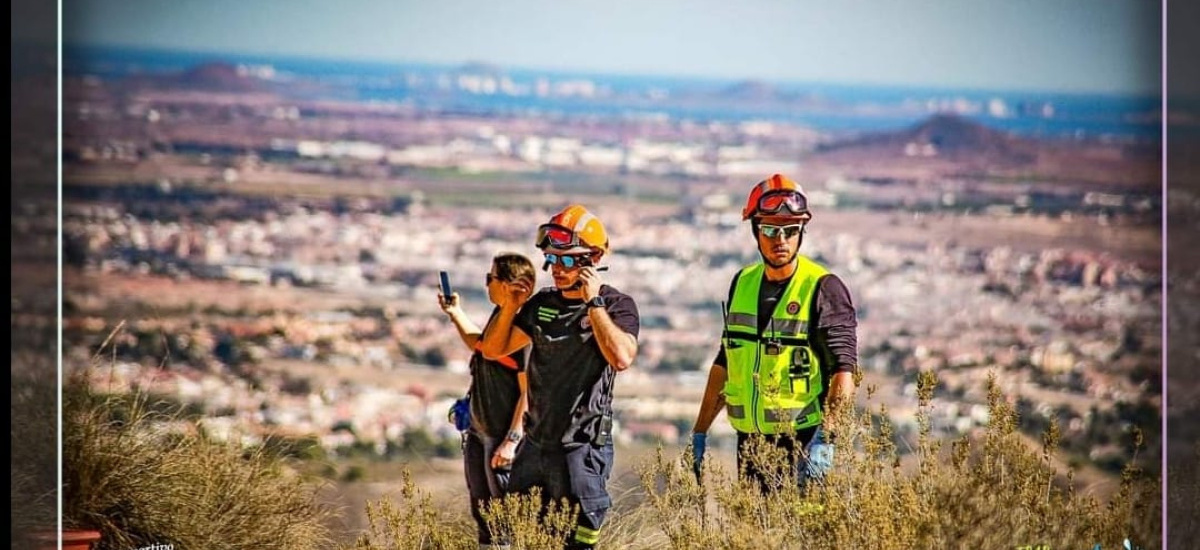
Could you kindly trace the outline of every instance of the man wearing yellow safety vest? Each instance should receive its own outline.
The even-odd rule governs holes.
[[[753,186],[743,210],[743,220],[749,220],[762,261],[740,269],[731,282],[721,346],[708,377],[706,389],[693,430],[692,445],[696,473],[699,478],[706,445],[706,433],[723,407],[738,437],[737,467],[767,490],[767,480],[746,456],[751,436],[760,437],[798,457],[796,468],[797,482],[802,486],[810,479],[821,479],[832,463],[833,443],[822,424],[831,407],[852,402],[855,386],[853,374],[857,364],[856,314],[848,289],[838,277],[810,259],[798,254],[811,215],[806,194],[797,183],[777,173]]]

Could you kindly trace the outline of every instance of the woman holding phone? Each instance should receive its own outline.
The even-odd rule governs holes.
[[[488,502],[507,492],[508,478],[517,447],[524,435],[523,418],[527,409],[526,348],[495,360],[485,359],[478,347],[487,324],[482,330],[467,318],[461,307],[458,294],[450,291],[448,279],[443,274],[442,291],[438,296],[440,306],[455,326],[464,344],[474,351],[470,361],[471,382],[468,394],[470,422],[464,438],[464,467],[472,514],[477,524],[478,540],[480,549],[504,546],[502,541],[494,541],[481,512]],[[489,300],[495,305],[489,325],[513,287],[533,288],[536,281],[535,267],[526,256],[515,253],[502,253],[495,256],[485,280]]]

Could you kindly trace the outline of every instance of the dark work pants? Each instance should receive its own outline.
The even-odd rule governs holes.
[[[796,434],[764,435],[754,435],[738,432],[737,437],[738,444],[737,461],[739,474],[744,470],[749,479],[757,482],[763,492],[779,489],[775,480],[771,479],[751,463],[745,454],[752,437],[763,437],[767,442],[785,450],[790,461],[798,442],[803,445],[804,453],[798,453],[791,472],[798,486],[803,489],[810,480],[821,482],[832,464],[834,445],[827,440],[824,430],[819,426],[815,429],[802,430]]]
[[[611,501],[606,485],[612,471],[615,450],[611,441],[602,447],[586,443],[568,448],[557,445],[542,447],[531,441],[527,441],[516,458],[511,481],[511,491],[526,493],[534,487],[541,487],[544,508],[551,502],[566,497],[570,505],[579,505],[575,532],[570,535],[566,547],[570,549],[594,548]]]
[[[510,471],[494,471],[491,466],[491,458],[503,440],[467,431],[463,448],[464,468],[470,502],[471,513],[477,523],[478,541],[481,545],[492,544],[492,538],[481,512],[490,501],[503,495],[507,489],[510,475]]]

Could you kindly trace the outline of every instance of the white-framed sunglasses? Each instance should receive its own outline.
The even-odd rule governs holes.
[[[769,239],[777,238],[781,234],[786,238],[791,238],[797,236],[802,232],[804,225],[800,224],[779,225],[759,224],[758,227],[760,234]]]

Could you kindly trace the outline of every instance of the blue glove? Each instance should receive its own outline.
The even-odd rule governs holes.
[[[701,480],[701,473],[706,447],[706,433],[692,433],[693,470],[698,482]]]
[[[451,407],[448,414],[448,418],[455,426],[458,431],[466,431],[470,426],[470,414],[469,395],[455,401]]]

